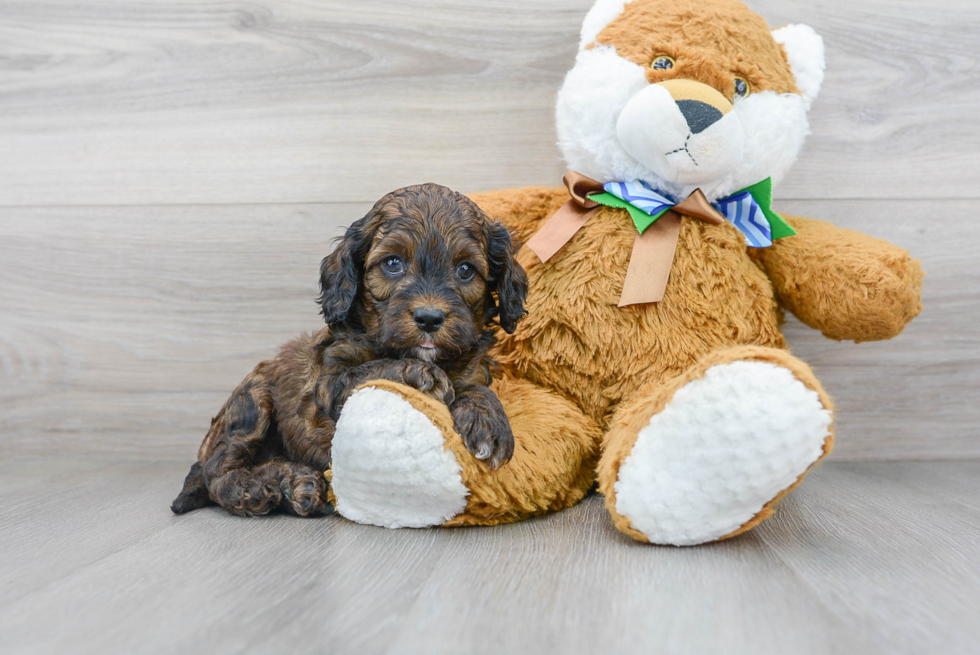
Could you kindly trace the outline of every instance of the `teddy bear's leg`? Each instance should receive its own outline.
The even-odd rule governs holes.
[[[516,440],[513,458],[495,471],[469,453],[454,428],[448,407],[410,387],[384,380],[369,381],[348,399],[338,420],[332,444],[331,495],[338,513],[357,522],[390,527],[421,527],[441,525],[489,525],[513,521],[574,505],[593,484],[598,451],[598,426],[569,402],[551,392],[525,381],[506,378],[494,382],[493,387],[507,414]]]
[[[617,528],[636,539],[658,544],[691,545],[732,537],[750,529],[773,514],[775,504],[804,477],[807,471],[833,448],[831,401],[807,365],[785,351],[748,345],[713,353],[665,385],[645,387],[619,408],[607,433],[598,472],[599,486]]]

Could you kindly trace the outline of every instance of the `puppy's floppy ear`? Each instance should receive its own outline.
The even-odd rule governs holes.
[[[515,245],[507,228],[501,223],[487,218],[486,226],[487,250],[491,288],[496,290],[498,301],[497,315],[500,326],[508,333],[513,333],[519,320],[526,312],[523,306],[527,295],[527,278],[524,270],[515,258]]]
[[[347,320],[358,294],[363,271],[364,260],[373,238],[373,230],[371,226],[373,211],[352,224],[341,238],[335,250],[322,260],[320,268],[320,295],[317,300],[321,307],[321,312],[327,325]]]

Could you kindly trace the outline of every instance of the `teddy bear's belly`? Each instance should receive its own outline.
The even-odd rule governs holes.
[[[615,211],[603,209],[586,224],[564,248],[544,265],[525,248],[518,257],[529,275],[528,313],[513,336],[503,338],[495,353],[499,362],[522,377],[553,388],[570,398],[602,424],[615,405],[652,380],[666,381],[684,371],[705,353],[729,346],[751,344],[786,347],[779,329],[780,316],[770,281],[749,258],[742,238],[732,225],[708,226],[685,217],[664,299],[659,303],[618,307],[635,233]]]

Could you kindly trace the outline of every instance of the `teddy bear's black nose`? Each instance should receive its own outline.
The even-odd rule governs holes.
[[[723,117],[722,112],[715,108],[703,102],[695,100],[677,100],[676,102],[689,127],[694,134],[698,134],[712,125]]]
[[[443,325],[445,318],[445,314],[443,311],[429,307],[415,309],[413,313],[413,318],[419,328],[425,332],[431,333],[436,331]]]

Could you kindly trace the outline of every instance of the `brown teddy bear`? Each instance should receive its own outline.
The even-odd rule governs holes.
[[[502,523],[575,504],[597,480],[616,528],[640,541],[680,545],[723,539],[748,530],[772,514],[774,505],[833,447],[832,402],[807,365],[790,354],[780,329],[784,308],[832,339],[862,341],[893,338],[919,313],[922,271],[906,252],[880,240],[814,220],[774,213],[770,193],[794,161],[808,131],[806,114],[823,81],[823,40],[808,26],[792,25],[772,31],[742,3],[731,0],[598,0],[584,20],[578,57],[558,96],[556,118],[560,145],[570,170],[565,187],[515,189],[473,195],[479,206],[506,224],[525,245],[518,257],[529,277],[528,313],[513,335],[500,334],[496,355],[503,375],[493,385],[511,420],[517,446],[512,461],[491,471],[465,450],[445,407],[407,387],[384,381],[371,382],[349,400],[336,427],[331,476],[337,511],[353,520],[392,527]]]

